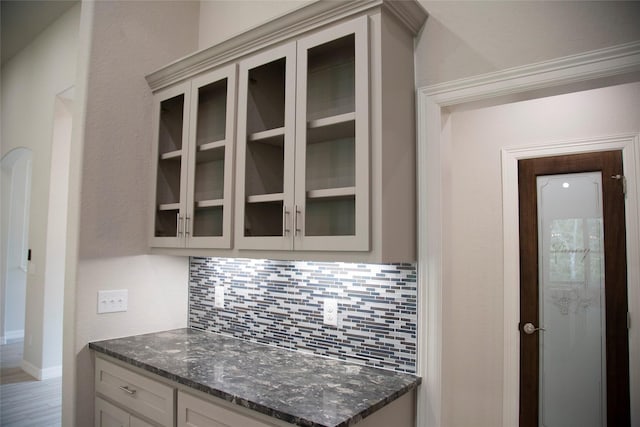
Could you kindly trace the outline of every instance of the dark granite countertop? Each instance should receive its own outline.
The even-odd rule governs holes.
[[[231,337],[186,328],[181,329],[89,343],[89,348],[168,379],[239,405],[299,426],[322,427],[350,426],[418,386],[422,380],[416,376],[368,367],[250,342]]]

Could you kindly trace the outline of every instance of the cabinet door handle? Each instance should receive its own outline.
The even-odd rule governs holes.
[[[191,217],[187,216],[185,218],[185,228],[184,232],[186,238],[187,237],[190,235],[190,218]]]
[[[299,225],[299,223],[301,211],[296,204],[295,209],[294,224],[295,230],[295,234],[296,236],[302,231]]]
[[[289,232],[290,234],[289,221],[289,217],[290,213],[289,212],[286,208],[287,207],[283,205],[283,225],[284,233],[285,237]]]
[[[133,395],[136,394],[137,391],[134,389],[130,389],[128,385],[126,386],[119,386],[119,389],[129,394],[129,395]]]
[[[177,237],[182,237],[183,232],[182,230],[183,220],[182,216],[178,213],[177,214]]]

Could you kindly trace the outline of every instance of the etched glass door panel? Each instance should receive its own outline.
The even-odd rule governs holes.
[[[539,326],[544,329],[540,334],[539,425],[547,427],[598,427],[606,425],[606,390],[604,286],[604,259],[602,197],[602,180],[600,172],[542,176],[537,177],[538,210],[539,274]]]

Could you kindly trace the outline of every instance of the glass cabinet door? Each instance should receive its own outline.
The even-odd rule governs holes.
[[[238,247],[242,249],[293,249],[291,236],[294,219],[294,154],[295,86],[295,44],[291,43],[255,56],[240,63],[239,81],[238,136],[238,193],[236,199],[237,218],[236,239]]]
[[[231,248],[232,186],[233,166],[235,94],[235,84],[236,66],[232,65],[206,74],[193,80],[191,88],[191,104],[189,154],[188,207],[185,222],[185,231],[188,247],[215,248]]]
[[[154,128],[156,145],[154,150],[155,168],[155,201],[153,209],[153,218],[151,222],[151,245],[161,247],[178,247],[184,245],[184,231],[186,212],[187,172],[187,159],[188,119],[190,95],[188,82],[168,89],[157,94],[155,100],[154,116],[155,124]]]
[[[297,50],[296,163],[296,179],[295,183],[297,227],[294,246],[298,250],[369,250],[369,114],[368,99],[369,89],[367,17],[362,17],[317,33],[298,41]]]

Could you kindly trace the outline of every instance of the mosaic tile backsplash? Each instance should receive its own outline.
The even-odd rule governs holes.
[[[417,277],[416,264],[363,264],[192,257],[190,262],[189,321],[192,328],[230,335],[247,340],[316,354],[409,373],[416,373]],[[326,297],[338,301],[338,327],[323,325],[323,301]],[[215,287],[224,287],[225,308],[215,308]]]

